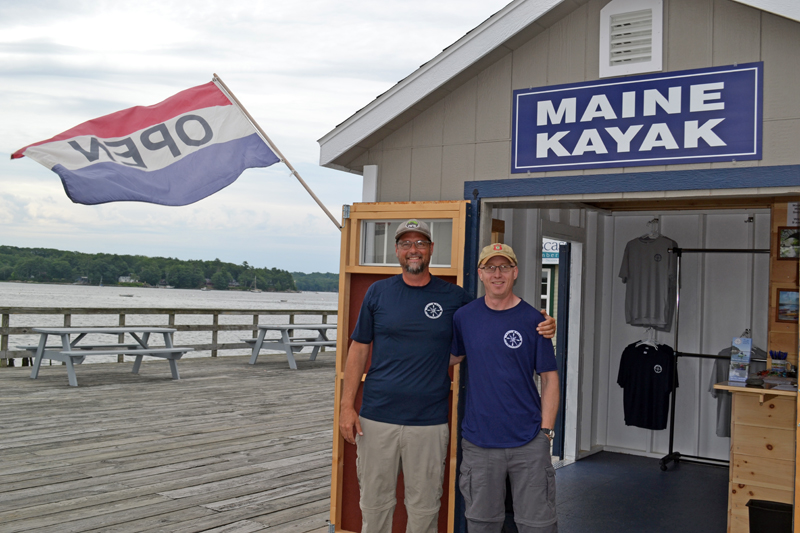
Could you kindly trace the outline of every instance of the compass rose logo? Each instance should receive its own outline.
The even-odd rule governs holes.
[[[432,302],[427,304],[424,310],[426,316],[431,319],[437,319],[441,317],[443,312],[442,306],[436,302]]]
[[[654,372],[658,374],[662,373],[663,369],[661,365],[657,364],[654,367]]]
[[[517,349],[521,346],[523,342],[521,334],[515,330],[510,330],[505,333],[503,340],[506,346],[513,349]]]

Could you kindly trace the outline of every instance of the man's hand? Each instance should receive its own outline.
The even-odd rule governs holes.
[[[353,340],[348,351],[347,359],[345,364],[344,377],[339,420],[340,433],[346,442],[355,445],[355,434],[363,435],[358,414],[355,408],[355,399],[366,366],[366,362],[370,352],[370,344],[363,344]]]
[[[363,435],[363,433],[358,415],[354,408],[345,408],[343,407],[340,412],[339,423],[340,432],[345,441],[351,444],[355,444],[355,434]]]
[[[464,355],[460,356],[456,356],[452,354],[450,354],[449,366],[453,366],[460,363],[464,360],[465,356]]]
[[[554,318],[549,316],[545,310],[540,310],[545,319],[544,321],[538,324],[537,328],[537,332],[546,338],[551,339],[555,336],[556,330],[556,323]]]

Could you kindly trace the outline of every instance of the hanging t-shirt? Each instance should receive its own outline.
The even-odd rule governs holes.
[[[472,299],[464,289],[433,276],[427,285],[420,287],[407,285],[400,274],[372,284],[365,295],[356,325],[350,338],[364,344],[372,343],[372,358],[364,383],[361,416],[379,422],[402,425],[433,425],[447,423],[450,380],[448,372],[453,313]]]
[[[544,320],[542,314],[524,301],[509,309],[495,311],[486,305],[485,298],[479,298],[456,312],[453,321],[454,332],[451,353],[458,356],[465,355],[468,369],[462,436],[474,445],[485,448],[510,448],[525,445],[536,437],[541,427],[541,399],[533,378],[534,374],[558,370],[551,339],[545,338],[536,331],[537,325]]]
[[[677,284],[677,258],[667,250],[678,247],[676,242],[664,236],[653,239],[644,236],[629,241],[625,249],[619,276],[626,285],[626,294],[625,305],[626,323],[637,326],[650,327],[665,331],[670,331],[674,308]]]
[[[673,379],[677,388],[677,375],[674,370],[674,351],[670,346],[661,344],[656,348],[645,344],[632,343],[624,349],[620,363],[617,383],[624,389],[623,396],[624,415],[626,425],[661,431],[667,427],[670,404],[670,394],[673,389]]]

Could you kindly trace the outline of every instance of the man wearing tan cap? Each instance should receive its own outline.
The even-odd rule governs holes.
[[[342,436],[348,443],[357,444],[357,474],[359,482],[363,533],[390,533],[396,500],[397,477],[402,468],[404,478],[408,533],[429,533],[436,532],[449,434],[447,422],[450,381],[448,371],[453,313],[472,299],[463,289],[429,274],[429,264],[434,248],[429,227],[423,220],[411,219],[399,224],[395,234],[396,244],[395,251],[402,270],[401,274],[375,283],[366,291],[346,361],[339,425]],[[372,346],[372,359],[364,384],[360,417],[354,407],[356,395]],[[553,337],[556,322],[551,318],[542,324],[543,333]]]
[[[555,472],[551,462],[550,449],[559,401],[559,380],[552,342],[536,331],[536,324],[545,320],[541,313],[513,293],[514,282],[518,275],[517,258],[512,248],[505,244],[494,244],[483,248],[479,259],[478,274],[485,287],[485,296],[462,307],[454,315],[451,363],[458,363],[466,357],[468,374],[462,428],[462,457],[459,484],[464,499],[468,533],[497,533],[501,531],[505,517],[506,476],[510,480],[516,525],[520,533],[557,533],[557,518],[555,508]],[[534,382],[534,373],[540,375],[542,386],[541,398]]]

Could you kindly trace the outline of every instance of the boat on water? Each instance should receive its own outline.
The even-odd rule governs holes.
[[[257,288],[257,278],[254,278],[253,286],[254,287],[250,289],[250,292],[255,293],[259,293],[263,292],[263,291]]]

